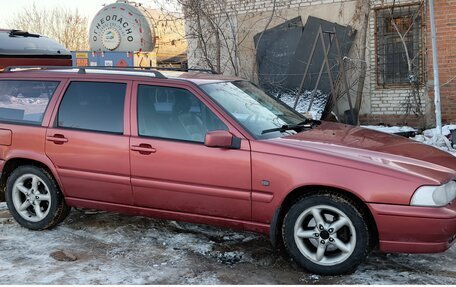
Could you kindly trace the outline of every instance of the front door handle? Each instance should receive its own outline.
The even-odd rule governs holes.
[[[47,141],[50,141],[55,143],[56,144],[63,144],[68,142],[68,139],[63,135],[59,134],[55,134],[55,135],[46,137]]]
[[[152,145],[146,144],[142,144],[138,145],[135,145],[131,146],[131,150],[134,151],[141,153],[139,154],[148,155],[154,153],[156,153],[156,149],[151,146]]]

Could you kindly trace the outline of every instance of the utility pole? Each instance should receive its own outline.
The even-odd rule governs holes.
[[[435,17],[434,8],[434,0],[429,0],[430,10],[430,14],[432,46],[433,61],[434,81],[434,88],[435,96],[434,94],[435,102],[436,126],[438,135],[442,135],[442,116],[441,112],[440,89],[440,85],[438,65],[438,51],[436,37]]]

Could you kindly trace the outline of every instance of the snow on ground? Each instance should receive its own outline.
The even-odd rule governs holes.
[[[430,137],[426,136],[426,134],[422,134],[424,135],[418,135],[410,139],[413,139],[422,143],[433,146],[449,153],[455,156],[456,156],[456,149],[452,146],[450,141],[444,136],[437,136],[433,135]]]
[[[456,283],[456,246],[442,254],[428,255],[388,254],[372,253],[353,275],[323,277],[305,272],[287,258],[274,251],[266,237],[250,233],[192,224],[164,221],[141,217],[132,217],[111,213],[90,214],[74,210],[66,221],[55,229],[48,231],[33,232],[23,228],[13,221],[4,203],[0,203],[0,284],[7,284],[438,284],[447,285]],[[57,251],[64,251],[77,257],[77,261],[69,262],[58,261],[49,255]]]
[[[451,130],[456,130],[456,125],[447,125],[442,127],[442,132],[444,136],[449,136],[451,132]],[[435,128],[433,129],[431,129],[424,131],[424,135],[427,137],[432,137],[437,133],[437,129]]]

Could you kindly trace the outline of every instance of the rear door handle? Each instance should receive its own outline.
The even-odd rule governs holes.
[[[56,144],[63,144],[68,142],[68,139],[63,136],[65,135],[58,134],[54,134],[56,135],[46,137],[47,141],[50,141],[55,143]]]
[[[142,144],[138,145],[135,145],[131,146],[131,150],[134,151],[141,153],[139,154],[148,155],[154,153],[156,153],[156,149],[151,146],[152,145],[146,144]]]

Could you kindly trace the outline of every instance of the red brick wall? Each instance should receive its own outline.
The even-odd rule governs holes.
[[[438,61],[440,78],[441,90],[442,119],[444,123],[456,123],[456,0],[435,0],[434,5],[436,22],[437,36],[437,41],[439,57]],[[429,91],[432,101],[434,100],[433,72],[432,49],[429,15],[428,12],[428,20],[426,41],[427,47],[427,64],[428,78],[430,82]]]

